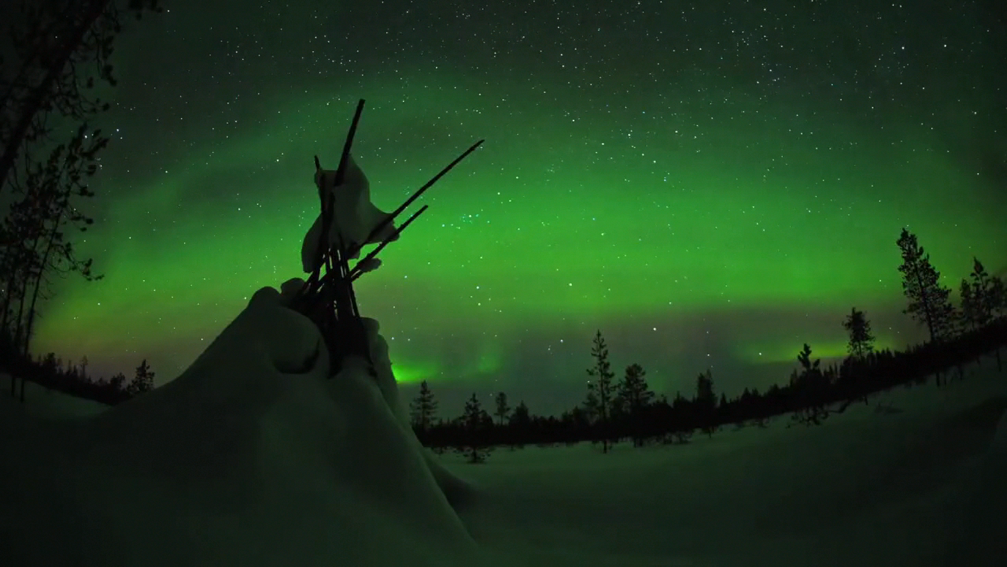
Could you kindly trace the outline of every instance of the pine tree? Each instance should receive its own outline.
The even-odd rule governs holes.
[[[696,395],[694,400],[694,404],[699,414],[702,424],[702,428],[710,437],[715,430],[716,432],[715,419],[715,414],[717,398],[714,389],[714,385],[712,377],[712,372],[709,368],[705,373],[701,373],[697,378],[696,387]]]
[[[90,381],[87,375],[87,368],[89,361],[86,355],[81,358],[79,364],[80,376],[83,381]]]
[[[490,452],[486,445],[484,437],[485,431],[485,424],[488,420],[492,423],[490,418],[482,408],[477,396],[474,392],[470,399],[466,402],[461,422],[464,433],[465,441],[460,451],[466,456],[466,462],[473,464],[484,463]]]
[[[849,334],[848,353],[856,359],[861,361],[873,351],[873,343],[875,339],[871,332],[870,324],[863,311],[859,311],[853,306],[850,315],[843,321],[843,326]]]
[[[108,380],[107,384],[109,389],[114,392],[125,390],[129,393],[128,386],[125,385],[126,377],[123,373],[119,372],[114,375]]]
[[[1003,280],[999,277],[990,277],[989,295],[988,298],[992,316],[994,318],[998,318],[1007,314],[1007,294]]]
[[[501,391],[495,396],[496,409],[494,413],[499,419],[499,425],[503,426],[504,421],[510,411],[508,404],[506,393]]]
[[[603,448],[603,453],[607,453],[609,449],[611,412],[615,395],[613,380],[614,376],[608,360],[608,349],[599,329],[594,339],[591,354],[595,361],[595,366],[586,370],[589,376],[597,379],[588,382],[588,393],[584,405],[598,427],[600,438]]]
[[[419,428],[421,432],[426,432],[429,428],[436,413],[437,407],[437,402],[429,388],[427,381],[423,380],[420,384],[420,388],[416,397],[410,404],[411,419],[413,426]]]
[[[995,311],[994,300],[993,279],[986,271],[982,263],[974,257],[973,271],[970,273],[972,280],[971,286],[972,312],[975,327],[984,327],[993,319]]]
[[[989,278],[989,282],[985,292],[986,307],[991,321],[1000,318],[1007,310],[1007,295],[1005,293],[1003,280],[995,276]],[[999,344],[995,351],[998,372],[1002,371],[1001,350]]]
[[[961,317],[961,325],[963,329],[975,330],[978,325],[977,301],[973,294],[973,288],[969,280],[962,278],[959,291],[960,299],[960,308],[958,311]]]
[[[793,420],[808,425],[817,425],[823,422],[828,416],[828,411],[824,402],[829,384],[820,367],[820,359],[811,360],[812,349],[806,342],[796,358],[801,366],[801,373],[792,378],[792,384],[797,392],[797,398],[799,406],[793,415]]]
[[[653,402],[655,398],[655,393],[650,390],[645,378],[646,372],[640,365],[635,363],[626,367],[624,376],[618,387],[618,396],[626,403],[626,408],[630,415],[637,415]]]
[[[508,424],[513,427],[526,426],[530,424],[531,422],[529,410],[523,399],[514,409],[508,420]]]
[[[135,396],[153,389],[153,380],[155,373],[151,370],[145,358],[136,369],[134,377],[126,388],[126,392],[131,396]]]
[[[897,243],[901,250],[903,262],[898,269],[903,275],[902,287],[909,303],[903,313],[908,314],[920,323],[927,326],[932,343],[946,338],[951,326],[953,310],[949,299],[950,290],[940,284],[940,273],[930,264],[930,257],[918,243],[917,237],[904,228]]]
[[[694,403],[686,399],[678,390],[671,405],[672,424],[670,433],[672,434],[665,437],[673,442],[680,444],[688,443],[693,433],[695,427],[694,408]]]
[[[635,363],[626,367],[622,381],[618,385],[617,398],[622,401],[623,410],[626,416],[633,424],[633,436],[634,446],[640,447],[643,443],[643,439],[646,411],[653,402],[655,395],[649,388],[645,378],[646,373],[640,365]]]
[[[514,409],[508,420],[508,426],[510,430],[510,442],[512,446],[517,445],[523,447],[530,433],[532,421],[530,413],[528,408],[523,399]]]

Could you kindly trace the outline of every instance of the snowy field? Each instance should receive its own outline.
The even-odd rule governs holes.
[[[290,372],[316,356],[310,321],[282,313],[283,295],[257,293],[250,305],[184,374],[171,383],[111,410],[29,386],[24,406],[8,398],[6,376],[0,384],[0,565],[232,566],[333,566],[470,565],[505,566],[984,566],[1007,565],[1007,373],[997,374],[990,361],[942,391],[932,386],[893,390],[813,428],[787,427],[788,417],[777,418],[768,428],[725,429],[687,444],[634,449],[623,443],[607,456],[591,446],[495,450],[485,465],[466,465],[455,455],[435,456],[419,446],[404,420],[384,342],[370,322],[378,378],[351,367],[331,381],[317,370]]]
[[[1002,419],[1007,405],[1007,373],[998,375],[987,369],[940,392],[932,385],[876,395],[868,407],[860,403],[816,428],[786,427],[790,416],[777,418],[766,428],[723,429],[710,438],[699,434],[686,446],[650,446],[639,450],[622,443],[608,456],[587,444],[558,448],[496,449],[486,465],[465,465],[459,457],[444,456],[448,468],[475,482],[486,496],[482,506],[462,515],[482,546],[525,550],[539,559],[535,565],[716,566],[780,566],[1007,565],[1007,421]]]

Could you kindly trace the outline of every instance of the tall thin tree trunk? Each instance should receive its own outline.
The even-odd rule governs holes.
[[[52,251],[55,237],[58,232],[63,213],[61,209],[56,218],[52,227],[45,251],[40,262],[28,315],[27,325],[23,351],[25,356],[28,356],[29,345],[32,328],[36,313],[35,308],[41,285],[41,280],[48,258]]]
[[[931,313],[932,309],[930,305],[929,299],[923,284],[918,267],[916,273],[916,278],[920,288],[921,298],[923,304],[928,327],[932,343],[936,342],[936,338],[933,318]]]
[[[22,290],[21,296],[19,301],[17,317],[15,321],[16,325],[15,330],[15,344],[19,349],[21,346],[21,334],[24,329],[23,325],[24,309],[28,289],[29,281],[31,274],[30,269],[26,275],[25,284]],[[34,250],[35,244],[33,243],[32,249]]]
[[[4,298],[2,318],[0,321],[0,329],[6,331],[10,313],[10,303],[14,296],[13,291],[17,273],[16,268],[12,267],[10,275],[7,282],[6,293]],[[13,332],[10,337],[13,341]]]

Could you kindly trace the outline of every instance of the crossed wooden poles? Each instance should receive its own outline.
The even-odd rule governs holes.
[[[373,258],[394,238],[429,207],[425,204],[367,255],[358,261],[351,270],[348,265],[348,258],[358,254],[363,244],[370,241],[438,180],[486,140],[479,140],[414,193],[407,200],[371,231],[362,243],[344,243],[339,233],[338,242],[331,247],[328,243],[335,207],[335,195],[327,192],[322,181],[319,186],[322,215],[322,228],[314,269],[294,300],[294,308],[311,319],[319,328],[329,350],[331,363],[330,378],[339,372],[345,357],[355,355],[361,357],[369,363],[371,374],[375,372],[365,329],[359,313],[352,282],[362,275],[361,267]],[[344,145],[334,182],[336,188],[343,184],[349,155],[365,101],[360,99]],[[314,156],[316,171],[321,169],[319,158]],[[326,275],[320,275],[323,267]]]

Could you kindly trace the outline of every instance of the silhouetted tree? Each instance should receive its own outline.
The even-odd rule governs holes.
[[[528,407],[522,399],[514,409],[508,420],[508,425],[514,427],[525,426],[531,423],[530,413]]]
[[[873,343],[875,339],[871,332],[870,324],[863,311],[860,311],[853,307],[849,316],[843,321],[843,326],[849,334],[848,349],[849,354],[858,360],[862,360],[873,351]]]
[[[80,376],[83,380],[88,380],[87,372],[86,370],[89,363],[88,356],[84,355],[79,362]]]
[[[0,272],[8,284],[0,292],[0,333],[6,346],[13,346],[23,357],[27,356],[36,310],[35,306],[48,271],[78,271],[90,277],[90,261],[78,262],[60,227],[69,222],[92,222],[69,204],[68,196],[87,190],[80,177],[93,174],[94,154],[108,142],[96,131],[90,139],[85,134],[88,120],[110,105],[84,92],[95,87],[95,79],[116,85],[110,60],[114,40],[121,30],[121,16],[131,12],[138,20],[146,10],[159,12],[158,0],[130,0],[125,8],[109,0],[40,0],[12,3],[4,9],[10,40],[0,62],[0,164],[0,197],[6,192],[23,197],[12,205],[0,229]],[[71,142],[52,149],[47,161],[37,152],[50,150],[54,137],[53,120],[61,126],[80,126]]]
[[[87,182],[98,170],[97,153],[107,145],[108,139],[101,137],[99,130],[90,135],[83,124],[69,143],[55,147],[46,166],[30,165],[26,174],[24,202],[29,202],[29,238],[17,244],[28,247],[30,262],[25,267],[29,279],[24,281],[18,313],[18,331],[14,335],[22,341],[24,354],[27,355],[36,314],[36,304],[51,275],[63,275],[77,271],[88,281],[100,280],[103,276],[92,274],[92,259],[77,260],[71,240],[66,237],[66,228],[73,227],[85,233],[94,220],[82,214],[72,201],[73,197],[87,198],[95,196],[89,189]],[[29,290],[31,295],[25,311]]]
[[[820,425],[829,414],[823,400],[827,394],[828,382],[820,369],[820,359],[811,360],[812,348],[805,343],[802,350],[796,358],[801,366],[801,373],[792,379],[791,386],[796,390],[799,408],[793,414],[793,420],[808,425]]]
[[[903,261],[898,270],[903,274],[902,286],[909,303],[903,313],[908,314],[922,324],[926,324],[930,335],[931,343],[942,339],[949,327],[952,310],[949,298],[950,290],[940,284],[940,275],[930,262],[930,257],[918,243],[917,237],[904,228],[897,242]]]
[[[155,374],[150,368],[145,358],[135,370],[135,376],[127,386],[126,391],[131,397],[151,390],[153,389],[153,381]]]
[[[423,433],[428,430],[437,410],[437,402],[428,385],[427,381],[423,380],[420,384],[420,388],[416,398],[410,402],[411,419],[413,426],[419,428]]]
[[[710,436],[716,431],[716,408],[717,398],[714,389],[714,385],[712,377],[712,372],[709,368],[705,373],[701,373],[697,378],[696,387],[696,395],[694,399],[694,407],[698,414],[701,424],[702,430]]]
[[[130,0],[125,8],[110,0],[37,0],[18,3],[18,14],[13,14],[13,3],[9,8],[11,49],[4,51],[7,58],[0,70],[0,126],[0,194],[11,187],[11,181],[17,178],[18,163],[34,163],[29,145],[49,140],[53,129],[50,121],[75,124],[85,122],[109,108],[109,104],[85,92],[95,88],[97,80],[116,86],[112,63],[113,42],[122,29],[121,16],[132,13],[139,20],[145,11],[161,12],[157,0]]]
[[[1003,280],[996,276],[987,278],[988,283],[984,286],[984,299],[986,312],[991,320],[1002,317],[1007,310],[1007,295],[1005,293]],[[1002,371],[1001,352],[1000,353],[1001,345],[997,344],[995,351],[998,372]],[[978,279],[976,275],[973,275],[974,279]]]
[[[508,424],[511,434],[511,445],[524,446],[524,441],[531,432],[532,420],[527,406],[522,399],[514,409],[509,418]]]
[[[972,317],[976,326],[981,327],[986,325],[993,319],[995,310],[993,294],[993,279],[986,271],[983,265],[977,258],[973,258],[973,270],[970,275],[972,279],[971,287],[972,311]]]
[[[979,325],[978,323],[977,302],[973,295],[973,288],[971,284],[967,279],[962,278],[959,291],[960,299],[960,308],[958,311],[962,319],[961,326],[965,329],[975,330]]]
[[[461,449],[462,453],[466,456],[466,462],[473,464],[484,463],[490,452],[484,441],[487,422],[492,423],[491,419],[482,408],[477,396],[474,392],[471,397],[466,403],[461,421],[464,432],[465,441]]]
[[[608,453],[611,432],[610,427],[610,413],[615,395],[613,380],[614,376],[608,358],[608,350],[605,342],[599,329],[594,339],[591,354],[595,361],[595,365],[587,370],[588,375],[596,380],[588,380],[588,395],[583,405],[598,428],[598,441],[602,441],[603,453]]]
[[[696,420],[694,408],[695,404],[682,396],[681,392],[677,392],[672,404],[672,411],[674,416],[671,434],[671,438],[675,443],[682,444],[688,443],[696,426]]]
[[[499,425],[502,426],[510,410],[507,399],[506,393],[500,391],[495,398],[496,408],[494,413],[499,419]]]
[[[989,303],[993,317],[1000,317],[1007,314],[1007,294],[1003,280],[999,277],[991,277],[989,291]]]
[[[646,416],[646,411],[655,398],[654,392],[650,390],[645,378],[646,373],[640,365],[635,363],[626,367],[624,377],[618,385],[617,396],[621,401],[626,418],[630,421],[634,445],[638,447],[643,444],[643,432]]]
[[[628,411],[633,414],[641,412],[645,408],[654,400],[655,396],[654,392],[650,389],[646,381],[646,372],[640,365],[635,363],[626,367],[624,376],[618,387],[618,396],[625,401]]]
[[[108,380],[107,385],[108,388],[113,391],[121,391],[126,390],[130,395],[134,395],[132,392],[128,392],[128,388],[125,384],[126,376],[120,372],[114,375]],[[98,385],[105,386],[102,383],[105,379],[100,379]]]

